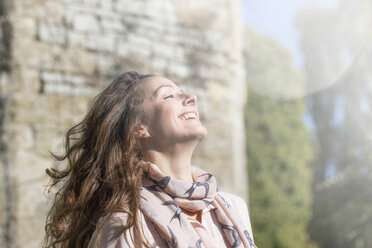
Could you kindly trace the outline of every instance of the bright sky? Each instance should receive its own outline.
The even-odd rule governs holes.
[[[288,48],[292,55],[294,63],[297,67],[302,67],[303,63],[303,57],[298,42],[298,35],[295,26],[295,20],[298,13],[304,8],[316,5],[326,8],[331,8],[336,6],[339,0],[260,0],[240,0],[242,8],[244,22],[249,26],[253,28],[257,31],[271,37],[287,48]]]
[[[292,55],[293,61],[296,67],[301,68],[304,62],[302,53],[300,47],[298,33],[295,26],[296,16],[300,13],[302,9],[316,5],[326,8],[335,8],[340,0],[275,0],[241,0],[242,14],[245,24],[251,27],[257,31],[272,38],[288,49]],[[309,113],[305,113],[303,117],[303,121],[310,130],[315,129]]]

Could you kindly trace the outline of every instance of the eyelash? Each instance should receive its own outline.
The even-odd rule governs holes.
[[[173,95],[169,95],[167,96],[163,99],[171,98],[175,97]]]
[[[169,95],[165,97],[164,98],[164,99],[173,98],[174,98],[174,95],[172,94],[170,95]],[[184,94],[184,91],[181,91],[182,94]]]

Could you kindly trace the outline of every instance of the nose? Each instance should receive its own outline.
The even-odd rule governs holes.
[[[197,97],[196,96],[191,94],[186,94],[185,92],[184,96],[185,94],[185,99],[184,101],[185,105],[195,105],[197,100]]]

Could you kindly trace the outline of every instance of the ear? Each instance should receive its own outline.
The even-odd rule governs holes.
[[[147,127],[143,125],[140,125],[136,127],[135,128],[133,132],[134,136],[137,138],[143,139],[148,138],[150,137],[150,133],[149,135],[148,129]]]

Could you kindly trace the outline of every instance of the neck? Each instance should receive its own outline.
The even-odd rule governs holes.
[[[193,182],[191,171],[191,160],[193,152],[195,148],[196,144],[174,144],[164,149],[154,149],[148,148],[145,152],[145,160],[157,165],[162,172],[170,177],[188,182]]]

